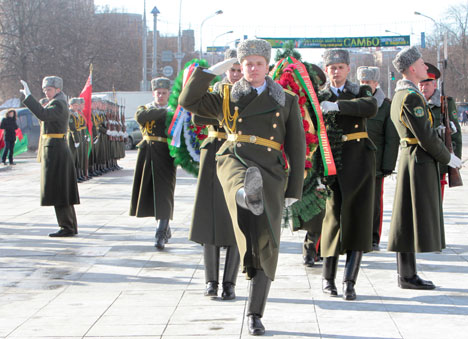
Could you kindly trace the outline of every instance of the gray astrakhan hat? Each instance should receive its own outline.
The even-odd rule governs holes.
[[[153,91],[154,91],[159,88],[170,89],[171,85],[171,83],[170,79],[163,77],[158,77],[160,78],[155,78],[151,80],[151,86]]]
[[[234,58],[237,58],[237,50],[235,49],[230,49],[230,48],[226,50],[224,55],[224,59],[226,60]]]
[[[69,99],[69,105],[78,104],[80,103],[82,98],[76,97]]]
[[[420,58],[422,57],[422,56],[418,49],[414,46],[412,47],[407,47],[400,51],[392,62],[397,71],[401,73],[405,71],[407,69],[413,64]]]
[[[237,50],[237,57],[240,63],[241,63],[244,58],[248,56],[255,55],[263,56],[269,64],[271,57],[271,46],[266,40],[260,39],[248,39],[243,41],[238,45]]]
[[[358,80],[363,81],[379,81],[380,74],[380,70],[378,67],[364,66],[359,66],[357,70],[357,76]]]
[[[43,78],[42,84],[42,88],[48,87],[52,87],[60,89],[63,89],[63,79],[57,76],[47,76]]]
[[[349,53],[347,50],[341,49],[329,49],[331,50],[326,50],[324,54],[323,53],[323,58],[325,66],[332,65],[330,64],[344,63],[348,65],[350,64],[350,60]]]

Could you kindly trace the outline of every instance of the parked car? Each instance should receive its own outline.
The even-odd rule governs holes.
[[[128,139],[126,143],[126,149],[129,150],[134,149],[137,144],[142,140],[142,134],[138,124],[135,119],[130,119],[125,122],[126,126],[126,130],[128,135]]]
[[[40,134],[40,124],[39,120],[35,117],[29,109],[24,107],[22,108],[14,108],[17,113],[17,123],[23,134],[28,136],[28,150],[32,151],[36,151],[38,147],[39,140]],[[5,113],[10,109],[0,110],[0,121],[5,115]]]

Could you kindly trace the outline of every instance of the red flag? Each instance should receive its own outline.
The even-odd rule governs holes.
[[[23,134],[20,128],[17,128],[15,131],[16,136],[20,142],[23,138]]]
[[[83,110],[83,114],[85,119],[89,134],[90,134],[92,138],[92,128],[93,124],[91,114],[91,110],[92,90],[92,64],[90,67],[90,73],[87,81],[81,93],[80,92],[80,97],[84,99],[85,101],[85,105]]]
[[[0,151],[5,147],[4,136],[4,130],[2,129],[0,129]]]

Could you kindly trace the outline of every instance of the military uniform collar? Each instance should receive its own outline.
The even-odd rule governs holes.
[[[439,89],[436,88],[432,96],[429,98],[428,103],[429,104],[432,106],[440,107],[441,105],[441,94],[439,90]]]
[[[347,79],[344,85],[342,90],[344,94],[345,93],[349,92],[356,96],[357,94],[358,96],[359,92],[360,86],[348,80]],[[332,87],[330,83],[328,82],[325,89],[323,90],[327,90],[331,93],[335,94],[335,96],[337,96],[333,91],[331,88]]]
[[[330,89],[338,98],[339,94],[338,91],[339,91],[343,92],[345,84],[343,84],[343,85],[339,87],[335,87],[330,85]]]
[[[424,96],[419,90],[417,86],[411,81],[407,79],[402,79],[398,81],[396,85],[395,92],[405,90],[411,90],[417,93],[427,102],[427,101]]]
[[[167,104],[163,106],[159,105],[155,102],[154,101],[146,105],[147,109],[155,108],[158,109],[166,109],[168,108],[168,104]]]
[[[265,80],[264,82],[261,86],[257,87],[252,86],[252,88],[256,90],[257,91],[257,95],[259,95],[265,90],[267,86],[267,82]]]
[[[283,107],[284,107],[286,100],[286,96],[284,90],[281,85],[278,84],[271,79],[268,75],[265,79],[265,85],[269,95],[274,99],[276,103]],[[231,96],[232,102],[238,102],[242,97],[247,95],[252,92],[252,87],[248,81],[243,77],[232,86]]]
[[[376,91],[373,96],[377,100],[377,104],[379,108],[381,107],[383,103],[385,98],[385,94],[384,93],[380,87],[377,87]]]

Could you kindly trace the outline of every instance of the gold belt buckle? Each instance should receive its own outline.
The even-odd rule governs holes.
[[[249,139],[251,143],[256,143],[257,139],[257,137],[253,135],[251,135]]]

